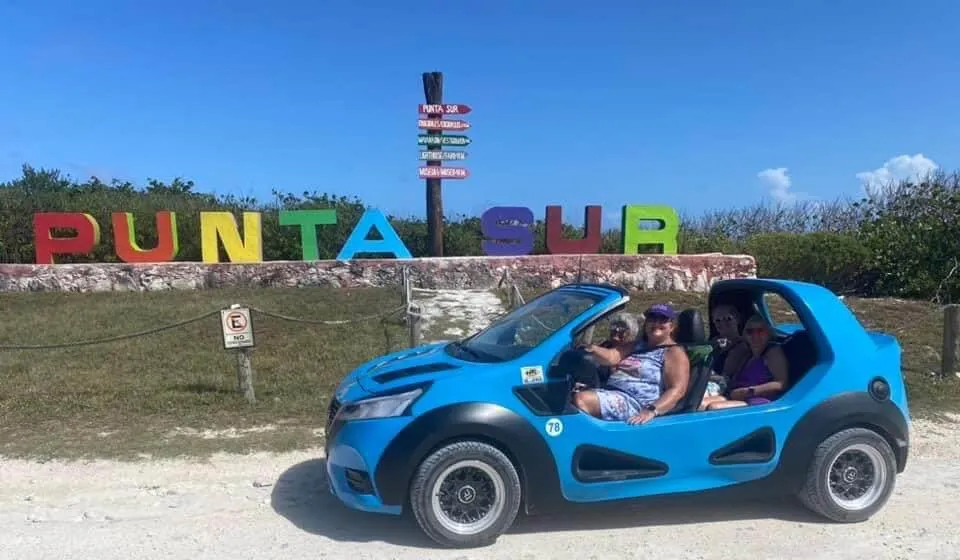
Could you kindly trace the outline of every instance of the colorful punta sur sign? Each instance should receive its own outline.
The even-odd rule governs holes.
[[[469,172],[466,168],[456,167],[450,167],[431,166],[427,167],[418,167],[418,176],[422,179],[464,179],[469,176]]]
[[[422,134],[418,136],[418,145],[439,145],[464,146],[469,145],[472,141],[470,138],[464,135],[430,135]]]
[[[465,130],[470,128],[470,124],[466,121],[453,119],[418,119],[418,127],[423,129],[440,130]]]
[[[438,115],[450,114],[463,115],[471,112],[472,109],[467,104],[418,104],[418,112],[422,114],[440,114]]]
[[[454,160],[461,161],[467,159],[467,152],[463,151],[447,151],[428,150],[419,152],[419,160],[436,161],[447,161]]]
[[[200,212],[201,255],[204,263],[219,263],[219,248],[221,243],[230,263],[263,263],[261,212],[243,212],[243,236],[232,212]],[[34,243],[37,264],[54,264],[54,256],[61,254],[89,254],[101,240],[100,225],[91,214],[76,212],[55,212],[34,214]],[[622,209],[622,254],[637,254],[639,245],[661,245],[663,254],[676,254],[679,218],[673,207],[659,205],[625,205]],[[481,216],[482,249],[489,256],[519,256],[530,254],[534,247],[533,213],[528,207],[492,207]],[[179,249],[176,213],[162,210],[155,215],[158,244],[149,250],[139,247],[135,240],[133,213],[116,212],[111,215],[117,258],[128,263],[158,263],[174,261]],[[375,209],[367,209],[337,254],[337,260],[349,260],[360,254],[384,254],[408,260],[412,255],[383,213]],[[562,210],[560,206],[546,206],[546,248],[550,254],[596,254],[601,250],[601,206],[587,206],[585,212],[585,238],[569,239],[563,237]],[[299,227],[303,261],[319,260],[319,251],[316,227],[337,223],[335,209],[285,210],[279,212],[279,225]],[[641,229],[640,221],[658,221],[663,226],[658,230]],[[74,237],[53,237],[53,231],[63,229],[75,230]],[[378,231],[382,239],[367,239],[372,229]]]

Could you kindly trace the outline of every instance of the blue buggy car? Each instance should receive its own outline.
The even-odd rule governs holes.
[[[330,491],[349,508],[392,515],[411,512],[426,536],[448,547],[488,545],[509,528],[521,509],[529,515],[567,505],[671,495],[712,490],[789,494],[818,514],[838,522],[862,522],[883,507],[893,490],[895,476],[904,470],[908,453],[909,410],[901,371],[901,348],[894,336],[866,330],[840,298],[823,287],[799,282],[764,279],[738,279],[715,282],[708,297],[708,310],[729,303],[745,318],[756,312],[769,321],[788,364],[789,380],[782,396],[766,404],[718,410],[698,410],[711,374],[709,357],[714,329],[695,308],[682,311],[676,318],[676,339],[689,354],[691,374],[687,392],[674,409],[640,425],[598,419],[579,410],[570,401],[574,383],[593,367],[580,347],[592,339],[595,327],[628,304],[629,293],[612,285],[582,284],[565,285],[541,295],[465,339],[396,352],[364,364],[344,378],[331,399],[326,428],[326,469]],[[778,323],[770,305],[778,299],[793,318]]]

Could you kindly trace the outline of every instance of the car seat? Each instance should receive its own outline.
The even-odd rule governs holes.
[[[686,393],[672,410],[666,414],[672,414],[693,411],[698,408],[710,377],[710,366],[713,349],[707,338],[704,320],[700,312],[694,308],[688,308],[680,313],[677,318],[677,328],[675,340],[686,350],[690,364],[690,381]]]

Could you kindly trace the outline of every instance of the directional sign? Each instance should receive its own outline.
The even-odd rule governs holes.
[[[418,109],[419,113],[426,114],[452,114],[461,115],[469,113],[472,109],[468,105],[462,104],[419,104]]]
[[[425,129],[454,130],[465,130],[471,127],[467,121],[462,120],[444,119],[418,119],[418,127]]]
[[[418,135],[418,145],[440,145],[463,146],[470,144],[472,140],[466,136],[462,135]]]
[[[418,174],[420,179],[465,179],[470,175],[466,168],[452,167],[428,166],[430,167],[422,167],[418,168]]]
[[[224,340],[224,345],[225,349],[236,348],[250,347],[254,346],[253,332],[249,308],[236,307],[234,308],[221,310],[221,324]]]
[[[419,156],[419,160],[438,161],[463,160],[467,159],[467,152],[463,151],[420,151]]]

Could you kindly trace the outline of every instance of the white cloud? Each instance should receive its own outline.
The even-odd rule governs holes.
[[[886,161],[883,166],[872,171],[866,171],[855,174],[867,192],[873,189],[881,188],[890,184],[906,180],[917,181],[940,167],[936,163],[921,153],[913,155],[899,155]]]
[[[789,168],[782,167],[778,168],[769,168],[759,172],[757,175],[763,185],[769,192],[770,196],[778,202],[788,203],[796,200],[797,195],[790,191],[793,182],[787,173]]]

